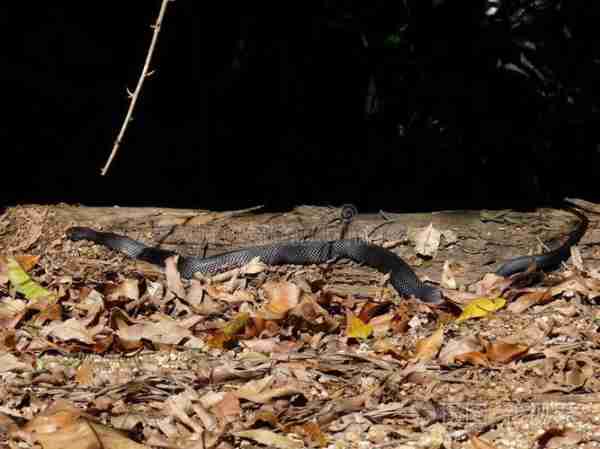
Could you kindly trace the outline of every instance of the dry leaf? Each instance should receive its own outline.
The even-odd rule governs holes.
[[[159,344],[175,345],[180,343],[184,339],[192,337],[192,333],[178,322],[167,316],[160,316],[158,321],[154,322],[135,324],[129,326],[121,325],[116,333],[119,339],[120,344],[130,347],[131,345],[136,346],[143,339]]]
[[[501,295],[503,291],[510,286],[512,282],[509,278],[505,278],[501,276],[497,275],[493,273],[487,273],[482,280],[473,284],[474,290],[477,296],[482,297],[497,297]]]
[[[250,430],[235,432],[232,434],[238,437],[250,439],[264,445],[280,449],[299,449],[304,447],[303,442],[268,430],[260,429],[253,429],[255,430]]]
[[[228,423],[234,420],[239,418],[241,411],[240,403],[237,395],[230,392],[226,392],[223,396],[222,400],[220,401],[212,407],[212,410],[219,419],[223,422]]]
[[[269,389],[266,388],[271,385],[273,381],[273,376],[268,376],[263,379],[256,381],[251,381],[240,387],[234,394],[241,399],[245,399],[252,402],[264,404],[270,402],[276,398],[288,396],[295,394],[303,394],[302,390],[296,387],[290,385],[286,386]]]
[[[445,366],[453,364],[458,356],[466,353],[470,353],[478,351],[483,348],[480,340],[473,336],[467,336],[463,338],[450,340],[440,352],[438,357],[440,364]]]
[[[146,447],[126,437],[119,431],[92,421],[86,417],[82,416],[83,412],[66,401],[59,400],[24,426],[23,431],[31,433],[41,444],[44,449],[146,449]]]
[[[36,266],[41,256],[37,255],[16,255],[15,258],[21,267],[27,272],[28,272]]]
[[[88,361],[84,361],[77,369],[75,377],[75,381],[79,384],[89,386],[93,385],[95,380],[95,375],[94,368],[92,363]]]
[[[416,346],[415,359],[422,360],[433,360],[437,354],[440,348],[443,341],[444,327],[440,326],[430,337],[417,341]]]
[[[170,292],[174,293],[177,297],[182,298],[186,298],[185,289],[183,283],[181,279],[181,274],[177,268],[177,263],[179,256],[175,254],[175,256],[168,257],[165,261],[165,273],[167,281],[167,287]]]
[[[51,335],[63,341],[75,340],[90,345],[94,343],[94,337],[101,329],[86,328],[84,324],[75,318],[71,318],[63,322],[54,322],[47,325],[41,330],[40,335],[45,336]]]
[[[300,304],[288,313],[289,316],[299,318],[303,321],[304,326],[309,328],[314,332],[332,332],[339,327],[339,323],[329,314],[327,310],[320,306],[312,295],[303,295]]]
[[[528,352],[529,348],[527,345],[512,343],[498,342],[494,342],[487,345],[485,353],[487,358],[491,361],[505,364],[520,358]]]
[[[347,320],[346,335],[350,338],[365,339],[369,337],[373,332],[373,328],[370,324],[366,324],[361,320],[349,311],[348,310],[346,314]]]
[[[523,312],[533,305],[540,304],[545,302],[552,298],[549,290],[545,290],[543,291],[536,291],[527,293],[522,295],[518,297],[518,299],[512,302],[508,305],[507,310],[513,313],[518,314]]]
[[[441,280],[442,287],[452,289],[456,289],[457,285],[455,277],[453,272],[450,267],[451,263],[447,259],[444,263]]]
[[[416,253],[423,256],[432,257],[439,248],[440,242],[441,232],[435,228],[434,228],[432,222],[430,225],[418,232],[415,237],[415,249]]]
[[[586,285],[578,278],[572,277],[559,284],[552,287],[549,294],[554,297],[559,295],[565,292],[574,291],[579,293],[584,296],[588,297],[590,293]]]
[[[28,310],[27,303],[23,300],[10,298],[3,298],[0,302],[0,325],[2,329],[12,329],[16,327],[19,322]]]
[[[247,302],[255,302],[255,297],[250,291],[246,290],[237,290],[233,293],[230,293],[226,287],[213,285],[206,285],[205,289],[206,293],[211,296],[211,297],[230,304],[237,304]]]
[[[267,301],[263,308],[259,313],[265,319],[273,319],[271,320],[283,319],[287,315],[288,311],[292,309],[298,305],[300,299],[301,291],[299,287],[295,284],[290,282],[266,282],[262,287],[265,297]]]
[[[18,358],[11,354],[6,352],[0,352],[0,373],[4,372],[15,371],[21,372],[26,371],[32,371],[32,367],[29,365],[19,360]]]
[[[290,429],[293,433],[295,433],[304,437],[305,442],[312,446],[322,447],[326,447],[328,443],[328,438],[322,431],[318,423],[314,422],[308,422],[303,424],[294,426]]]
[[[552,428],[545,431],[537,440],[537,447],[540,449],[559,449],[565,447],[574,447],[584,439],[584,436],[575,430],[569,429]]]
[[[477,351],[475,352],[470,352],[461,354],[456,356],[455,359],[457,362],[468,363],[475,365],[483,366],[487,367],[489,366],[489,362],[485,354],[481,352]]]
[[[580,252],[579,247],[575,246],[571,246],[570,250],[571,254],[571,262],[578,270],[583,271],[584,271],[583,259]]]
[[[106,298],[112,301],[114,301],[122,297],[127,299],[134,300],[139,299],[139,283],[137,279],[125,279],[117,285],[111,285],[107,286],[105,293]]]
[[[261,339],[255,338],[256,339],[246,340],[240,343],[242,346],[254,351],[266,353],[288,353],[296,351],[303,346],[304,343],[300,341],[280,341],[276,338]]]
[[[474,449],[497,449],[497,446],[494,445],[486,441],[481,439],[474,435],[473,435],[469,437],[469,440],[473,448]]]

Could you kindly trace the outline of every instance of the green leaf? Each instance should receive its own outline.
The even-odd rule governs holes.
[[[32,301],[46,297],[55,297],[52,293],[31,279],[29,275],[25,272],[16,259],[9,257],[8,260],[8,274],[9,280],[19,293],[23,294],[28,300]]]

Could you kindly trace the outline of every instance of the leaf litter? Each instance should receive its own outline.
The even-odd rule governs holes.
[[[268,267],[258,261],[212,278],[181,279],[176,269],[176,258],[168,261],[164,275],[125,272],[110,263],[84,267],[85,276],[73,276],[57,270],[48,271],[19,247],[15,258],[0,256],[0,441],[23,447],[191,447],[224,449],[242,447],[309,448],[461,448],[600,447],[600,314],[596,303],[600,293],[600,274],[586,267],[581,257],[545,284],[531,284],[532,273],[510,279],[489,275],[466,291],[456,290],[449,264],[445,269],[446,294],[461,308],[434,308],[409,298],[401,299],[384,281],[375,287],[356,284],[356,272],[369,270],[352,264],[333,270],[327,265],[308,267]],[[433,255],[441,234],[430,226],[417,235],[422,253]],[[327,276],[345,277],[346,288],[328,288]],[[29,248],[36,236],[23,237]]]

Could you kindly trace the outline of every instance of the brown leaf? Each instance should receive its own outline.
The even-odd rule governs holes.
[[[438,358],[441,364],[446,366],[453,364],[458,356],[462,354],[475,352],[483,349],[481,342],[479,339],[473,336],[468,336],[458,339],[454,339],[448,342],[441,351]]]
[[[582,280],[577,277],[571,277],[557,285],[553,286],[550,290],[549,294],[552,296],[557,296],[565,292],[574,291],[579,293],[588,298],[590,291]]]
[[[178,394],[170,396],[165,402],[164,404],[168,411],[169,415],[173,416],[182,423],[192,429],[197,433],[201,433],[203,430],[202,426],[197,421],[192,419],[188,414],[188,411],[191,407],[193,400],[197,399],[196,393],[191,390],[186,390]]]
[[[377,316],[368,321],[370,326],[371,325],[373,329],[373,333],[375,337],[384,336],[392,329],[394,324],[399,324],[394,321],[396,315],[392,312]]]
[[[370,321],[376,317],[381,315],[390,308],[391,302],[382,302],[378,303],[372,302],[367,302],[363,304],[358,317],[362,322],[371,324]]]
[[[277,398],[298,394],[303,394],[302,390],[296,387],[290,385],[266,390],[258,392],[253,392],[249,389],[245,387],[242,387],[235,392],[238,397],[255,403],[266,404]]]
[[[22,429],[27,432],[44,433],[53,433],[61,430],[76,423],[82,413],[82,411],[69,402],[63,399],[59,399],[51,405],[42,413],[28,422]]]
[[[8,283],[9,279],[8,272],[8,262],[6,257],[0,255],[0,285],[4,285]]]
[[[417,341],[415,355],[415,359],[422,360],[430,360],[434,359],[438,352],[441,346],[443,341],[444,331],[444,327],[440,326],[430,337]]]
[[[512,302],[508,305],[507,310],[515,314],[519,314],[523,312],[534,305],[541,304],[546,302],[553,298],[551,294],[550,295],[550,290],[545,290],[543,291],[536,291],[527,293],[522,295],[518,297],[518,299]]]
[[[485,353],[488,360],[505,364],[522,357],[528,352],[529,348],[527,345],[512,343],[498,342],[494,342],[487,345]]]
[[[279,449],[299,449],[304,447],[303,442],[274,432],[269,430],[259,429],[253,429],[255,430],[250,430],[235,432],[232,434],[238,437],[250,439],[267,446]]]
[[[23,362],[13,355],[9,353],[0,351],[0,373],[4,372],[15,371],[21,372],[34,370],[31,366]]]
[[[37,265],[38,262],[41,256],[37,255],[16,255],[15,258],[23,269],[24,270],[28,272]]]
[[[328,438],[322,431],[318,423],[314,422],[308,422],[303,424],[294,426],[291,427],[290,431],[296,434],[300,435],[304,438],[305,442],[311,446],[326,447],[328,443]]]
[[[8,352],[14,350],[16,347],[16,334],[14,330],[10,328],[6,329],[0,329],[0,354],[4,352]]]
[[[237,395],[233,393],[229,392],[224,394],[222,400],[212,407],[212,409],[215,414],[222,422],[227,423],[239,418],[241,414],[241,409],[239,400]]]
[[[221,302],[214,300],[210,295],[206,294],[204,285],[199,281],[195,279],[192,279],[190,288],[188,290],[186,300],[191,306],[194,312],[200,315],[209,315],[222,313],[226,309],[226,305]]]
[[[123,298],[131,300],[135,300],[139,299],[139,283],[137,279],[126,279],[118,284],[107,284],[104,291],[105,295],[108,300],[112,302],[116,301],[121,298]]]
[[[300,303],[293,309],[289,311],[288,315],[292,317],[300,318],[303,322],[304,327],[308,328],[312,331],[332,332],[339,327],[339,323],[322,307],[318,304],[312,295],[303,295]]]
[[[303,343],[299,341],[286,341],[282,342],[275,338],[261,339],[256,338],[251,340],[246,340],[241,343],[242,346],[258,352],[271,353],[288,353],[297,351],[301,347],[303,346]]]
[[[83,343],[90,344],[94,344],[94,337],[99,331],[99,329],[88,329],[80,321],[75,318],[71,318],[63,322],[54,322],[49,324],[42,329],[41,334],[43,336],[51,335],[63,341],[75,340]]]
[[[261,287],[267,301],[263,308],[259,313],[264,319],[283,319],[287,315],[288,311],[292,309],[298,305],[301,293],[300,289],[297,285],[290,282],[267,282]]]
[[[473,365],[485,366],[487,367],[489,366],[489,362],[485,354],[475,351],[477,352],[470,352],[461,354],[456,356],[455,359],[456,361],[465,363],[469,363]]]
[[[90,386],[94,384],[94,380],[95,374],[92,362],[84,361],[77,369],[75,377],[75,380],[78,384],[83,385]]]
[[[540,449],[549,449],[560,448],[568,446],[574,446],[581,442],[584,438],[580,433],[570,429],[551,428],[545,431],[537,440],[537,447]]]
[[[256,299],[254,295],[247,290],[238,290],[231,294],[226,287],[214,285],[210,284],[205,287],[206,293],[211,296],[211,297],[230,304],[237,304],[245,302],[249,302],[253,303]]]
[[[494,445],[486,441],[481,439],[474,435],[469,436],[469,440],[473,448],[474,449],[497,449],[497,446]]]
[[[511,281],[509,278],[505,278],[492,273],[487,273],[482,280],[474,284],[473,287],[475,287],[475,293],[477,297],[496,297],[501,296],[505,289],[511,285]]]
[[[175,345],[180,343],[184,339],[192,337],[192,333],[175,320],[169,317],[163,316],[159,316],[159,321],[155,322],[135,324],[130,326],[122,326],[116,333],[120,344],[125,347],[135,346],[143,339],[159,344]]]
[[[0,325],[2,329],[14,329],[16,327],[28,310],[27,302],[21,300],[8,297],[2,299],[0,302]]]

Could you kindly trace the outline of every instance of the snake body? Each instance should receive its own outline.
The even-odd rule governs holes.
[[[257,257],[267,265],[295,264],[299,265],[323,263],[337,259],[346,258],[390,274],[390,282],[401,296],[413,296],[426,303],[437,304],[443,302],[443,294],[439,288],[422,282],[407,263],[394,253],[387,249],[358,239],[343,239],[328,241],[316,240],[287,242],[247,248],[209,257],[189,256],[179,256],[178,269],[183,278],[191,278],[195,273],[212,274],[231,268],[242,266]],[[148,246],[140,242],[118,234],[98,231],[85,227],[74,227],[67,230],[67,236],[71,241],[88,240],[121,252],[130,257],[163,266],[167,258],[178,253]],[[556,266],[569,257],[569,248],[579,240],[587,228],[587,220],[584,215],[571,211],[577,214],[581,221],[579,225],[566,242],[557,249],[544,254],[519,257],[508,261],[498,269],[497,274],[507,276],[525,270],[534,262],[538,268],[546,269]]]
[[[496,274],[506,277],[516,273],[524,271],[534,263],[537,269],[546,270],[554,268],[569,258],[571,246],[576,245],[586,232],[589,222],[586,216],[573,208],[564,208],[577,216],[580,220],[578,225],[571,233],[566,241],[559,247],[551,251],[542,254],[518,257],[505,262],[496,272]]]
[[[347,258],[374,268],[385,273],[390,273],[390,281],[399,294],[406,296],[414,296],[427,303],[439,303],[443,300],[440,290],[422,282],[406,262],[388,249],[356,239],[346,239],[342,240],[324,241],[317,240],[288,242],[247,248],[209,257],[180,256],[178,263],[178,270],[184,278],[190,278],[196,273],[213,274],[225,269],[242,266],[258,256],[262,262],[268,265],[295,264],[299,265],[324,263],[336,259]],[[86,227],[74,227],[67,231],[68,238],[73,241],[89,240],[119,251],[130,257],[163,266],[166,259],[177,253],[147,246],[142,243],[123,236],[107,232],[100,232]]]

